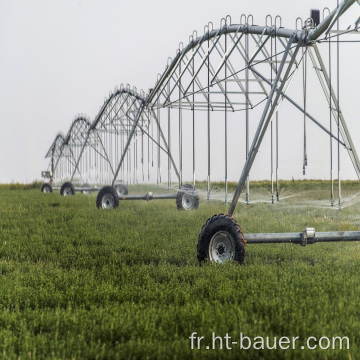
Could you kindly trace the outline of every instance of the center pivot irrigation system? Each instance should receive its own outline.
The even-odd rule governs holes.
[[[338,173],[338,204],[341,209],[340,164],[340,147],[347,151],[357,175],[360,179],[360,162],[339,104],[339,38],[344,35],[358,33],[360,17],[353,27],[343,31],[339,31],[339,19],[357,0],[344,0],[332,11],[325,9],[321,21],[320,10],[311,10],[311,17],[304,22],[297,18],[295,29],[283,28],[280,17],[266,16],[266,26],[253,25],[253,16],[241,15],[239,24],[233,24],[229,16],[221,20],[221,28],[215,30],[210,22],[200,37],[195,31],[186,46],[181,44],[174,58],[169,60],[166,68],[148,94],[123,86],[108,95],[93,122],[83,115],[78,116],[73,122],[67,135],[58,134],[46,155],[51,159],[48,172],[43,173],[52,179],[41,187],[43,192],[51,192],[53,188],[52,178],[66,180],[59,188],[62,195],[74,195],[76,191],[88,192],[98,190],[95,186],[91,187],[88,183],[112,185],[100,188],[96,202],[97,207],[108,208],[118,207],[120,200],[146,200],[175,198],[179,209],[189,209],[198,207],[199,197],[195,186],[196,164],[201,156],[201,165],[206,166],[207,200],[211,197],[211,167],[215,160],[213,154],[222,153],[221,163],[224,168],[225,202],[228,196],[227,190],[229,153],[228,148],[233,132],[229,128],[239,123],[240,114],[244,121],[244,129],[233,144],[231,153],[240,153],[240,145],[245,148],[243,169],[227,214],[214,215],[206,221],[198,237],[197,254],[200,263],[206,259],[219,262],[233,260],[243,263],[245,256],[245,243],[294,243],[304,245],[329,241],[360,241],[360,232],[317,233],[310,227],[299,233],[267,234],[243,234],[236,220],[232,217],[242,191],[246,188],[246,202],[249,202],[249,174],[268,128],[271,134],[271,201],[279,200],[279,109],[284,100],[302,114],[304,125],[304,139],[303,172],[307,165],[307,148],[306,125],[309,120],[330,138],[331,178],[331,204],[334,205],[333,174],[333,141],[337,145]],[[307,104],[308,59],[323,91],[323,98],[329,111],[329,122],[327,127],[309,112]],[[178,193],[172,195],[165,194],[128,195],[127,184],[138,183],[138,178],[149,180],[155,171],[157,185],[162,182],[164,168],[167,168],[167,185],[170,190],[174,173],[179,185]],[[288,95],[288,90],[298,71],[302,72],[303,99],[299,101]],[[182,184],[186,166],[191,166],[192,184]],[[333,46],[337,52],[337,75],[335,81],[332,75]],[[320,46],[328,47],[328,66],[321,56]],[[255,123],[255,131],[250,142],[250,129]],[[256,114],[256,120],[250,121],[250,112]],[[223,125],[220,135],[219,122]],[[72,182],[82,184],[78,188]]]
[[[195,188],[189,184],[180,184],[177,193],[164,195],[148,193],[144,196],[128,195],[128,189],[127,184],[132,182],[137,183],[138,174],[140,171],[143,181],[145,177],[145,150],[147,150],[148,160],[147,176],[150,180],[150,154],[154,152],[154,143],[158,151],[158,161],[160,165],[160,151],[164,152],[169,158],[169,167],[174,166],[178,180],[180,176],[165,137],[154,111],[146,107],[146,99],[143,91],[138,94],[135,88],[121,86],[107,97],[93,122],[83,115],[77,116],[72,123],[67,135],[58,134],[52,144],[46,156],[50,158],[50,170],[43,172],[43,177],[50,177],[50,183],[43,183],[41,192],[51,192],[55,189],[59,189],[62,196],[74,195],[76,190],[86,193],[98,190],[97,186],[91,187],[88,183],[103,184],[111,182],[111,186],[104,186],[99,190],[96,203],[97,207],[108,208],[118,207],[120,200],[136,200],[175,199],[178,209],[189,209],[198,208],[199,198]],[[53,186],[53,177],[64,181],[61,186]],[[83,184],[80,186],[74,186],[73,181]],[[119,175],[128,181],[117,180]],[[138,166],[138,160],[139,156],[141,161],[140,170]],[[157,139],[153,138],[156,131]]]

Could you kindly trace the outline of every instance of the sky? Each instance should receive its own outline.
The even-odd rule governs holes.
[[[233,23],[238,23],[242,14],[253,14],[255,24],[264,25],[266,14],[281,15],[283,27],[294,28],[297,17],[305,19],[309,16],[311,8],[336,7],[336,0],[304,0],[300,1],[262,0],[243,1],[235,0],[187,0],[177,1],[155,0],[149,1],[97,0],[0,0],[0,183],[21,182],[30,182],[41,178],[41,171],[46,170],[49,162],[45,155],[58,132],[66,133],[76,115],[82,113],[94,119],[105,97],[117,86],[128,83],[146,91],[154,86],[158,74],[164,71],[168,57],[174,57],[180,42],[186,44],[194,29],[202,33],[205,25],[211,20],[215,28],[219,27],[221,18],[230,15]],[[351,49],[344,45],[341,89],[345,106],[349,108],[347,122],[357,148],[360,153],[359,124],[357,91],[360,78],[355,59],[360,56],[360,46],[354,45]],[[309,178],[328,178],[329,171],[318,151],[328,146],[324,137],[315,133],[310,142],[318,155],[314,156],[313,174],[309,171]],[[360,8],[356,3],[342,19],[344,26],[353,25],[360,14]],[[355,179],[357,175],[345,159],[342,169],[342,178]],[[284,177],[301,177],[302,164],[298,163],[298,172],[283,172]],[[261,160],[254,170],[254,178],[268,178],[261,171]],[[283,156],[284,167],[290,166],[294,159]],[[301,144],[299,141],[299,158],[294,161],[301,161]],[[294,110],[289,109],[289,118]]]

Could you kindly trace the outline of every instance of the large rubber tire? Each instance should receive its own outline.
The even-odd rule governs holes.
[[[109,186],[104,186],[106,187],[101,188],[97,195],[96,204],[97,208],[109,209],[113,208],[117,208],[119,205],[119,199],[117,193],[117,192],[113,187]]]
[[[122,195],[127,195],[128,193],[128,188],[126,184],[122,183],[118,183],[114,185],[114,189],[115,189],[119,197],[124,196]]]
[[[62,196],[66,196],[75,195],[75,189],[71,182],[65,182],[61,187],[60,191],[60,195]]]
[[[198,238],[197,251],[197,257],[200,264],[206,260],[209,260],[215,262],[222,263],[226,261],[236,261],[243,264],[245,260],[245,242],[241,228],[233,218],[227,215],[219,214],[220,215],[215,215],[208,219],[202,228]]]
[[[177,209],[180,210],[186,210],[197,209],[199,205],[199,197],[197,192],[195,188],[190,184],[184,184],[186,185],[182,185],[176,196],[176,201]]]
[[[49,183],[45,183],[43,184],[42,184],[41,188],[41,192],[46,193],[52,193],[53,191],[52,187]]]

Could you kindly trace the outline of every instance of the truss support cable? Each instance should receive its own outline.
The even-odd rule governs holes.
[[[180,181],[180,175],[174,161],[168,145],[162,130],[160,124],[160,122],[153,111],[154,120],[155,120],[158,127],[161,139],[163,140],[165,152],[168,154],[169,154],[172,166],[176,174],[178,181]],[[160,148],[159,144],[158,147]],[[162,146],[161,149],[163,149]]]
[[[192,97],[193,101],[192,108],[192,118],[193,124],[192,122],[193,129],[192,133],[193,137],[193,155],[192,153],[193,161],[193,185],[195,189],[196,182],[195,165],[196,165],[195,158],[195,94],[194,81],[193,83],[193,93]],[[192,61],[192,67],[194,73],[194,58]]]
[[[337,37],[337,110],[338,108],[337,115],[337,126],[338,138],[340,138],[340,84],[340,50],[339,37]],[[340,211],[341,209],[341,178],[340,174],[341,168],[341,162],[340,145],[338,142],[337,146],[338,154],[338,205]],[[337,31],[339,31],[339,17],[337,20]],[[337,0],[337,6],[339,6],[339,0]]]
[[[144,171],[144,133],[145,132],[141,131],[141,158],[142,174],[142,180],[144,183],[145,178]]]
[[[303,55],[303,91],[304,111],[304,115],[303,113],[304,119],[304,131],[303,135],[304,137],[303,141],[304,145],[303,150],[303,175],[307,174],[306,173],[307,159],[307,145],[306,124],[306,116],[307,104],[306,100],[307,94],[307,49],[305,49]]]
[[[332,79],[331,75],[332,73],[331,52],[331,42],[329,37],[329,120],[330,124],[329,125],[330,131],[332,134],[332,98],[331,93],[332,83]],[[331,206],[334,206],[334,190],[333,169],[333,143],[331,135],[330,138],[330,190],[331,202]]]
[[[182,110],[180,105],[181,93],[181,63],[180,61],[179,68],[179,78],[180,76],[179,83],[179,132],[179,170],[180,176],[179,187],[180,189],[182,185],[183,169],[183,147],[182,118]]]
[[[228,215],[232,216],[235,209],[248,175],[264,136],[269,123],[277,106],[278,101],[284,89],[286,81],[282,81],[279,90],[277,91],[277,86],[280,80],[281,74],[285,66],[286,60],[290,52],[291,47],[295,38],[294,34],[289,40],[289,41],[280,64],[279,69],[273,84],[261,118],[250,149],[248,158],[245,164],[232,200],[229,210]],[[283,79],[288,79],[292,66],[294,65],[297,54],[300,48],[303,44],[303,40],[300,40],[295,49],[287,66],[287,68]],[[273,102],[273,97],[276,92],[275,100]],[[274,105],[270,107],[272,100]]]
[[[161,162],[160,155],[160,149],[158,146],[157,151],[157,184],[158,186],[161,182],[161,165],[160,160]],[[159,144],[160,142],[160,107],[158,107],[157,112],[157,120],[158,118],[157,127],[158,125],[157,132],[158,138],[157,140]]]
[[[271,127],[270,135],[271,139],[271,203],[274,204],[274,180],[273,159],[273,125],[272,121],[270,125]]]
[[[131,184],[131,154],[131,150],[130,143],[126,152],[127,154],[127,184]]]
[[[124,137],[124,132],[122,132],[121,135],[121,153],[125,152],[124,151],[124,142],[125,144]],[[125,180],[125,167],[123,164],[122,169],[122,179]],[[119,163],[118,161],[117,163]]]
[[[274,183],[273,172],[274,174],[273,167],[273,123],[271,120],[270,128],[271,126],[270,137],[270,145],[271,149],[270,153],[271,161],[271,203],[274,204]],[[270,73],[271,82],[273,82],[273,38],[271,38],[270,48],[271,48],[270,60],[269,60],[271,65],[270,68],[271,75]],[[273,103],[270,105],[273,106]]]
[[[147,178],[149,182],[150,180],[150,139],[151,138],[147,137],[147,171],[148,175]],[[150,113],[148,109],[148,126],[147,126],[149,133],[150,131]]]
[[[210,69],[209,56],[207,56],[208,81],[207,85],[207,99],[208,103],[207,108],[207,125],[208,155],[208,165],[207,186],[207,200],[211,199],[210,198],[210,173],[211,169],[210,164],[211,166],[211,149],[210,128]],[[209,39],[208,41],[208,52],[209,50]]]
[[[152,141],[151,156],[151,162],[153,168],[154,166],[154,145]],[[151,128],[152,138],[154,138],[154,123],[152,120],[151,124]]]
[[[279,125],[278,112],[276,112],[276,198],[278,202],[280,200],[279,195],[280,197],[279,180],[278,172],[279,168]],[[275,25],[275,73],[277,74],[278,68],[277,55],[278,57],[277,48],[277,41],[276,32],[277,27]],[[276,25],[277,16],[275,19],[275,23]]]
[[[228,134],[227,103],[227,61],[225,58],[225,93],[224,100],[225,104],[224,105],[225,109],[224,113],[225,113],[225,165],[225,203],[227,203],[228,189]],[[227,53],[227,32],[225,35],[225,53]]]
[[[104,152],[105,156],[110,168],[113,175],[114,175],[114,171],[112,166],[110,160],[109,156],[106,150],[107,147],[108,149],[108,146],[104,146],[104,144],[99,135],[100,134],[97,134],[99,139],[99,141],[101,145]],[[104,140],[106,141],[106,135]],[[104,183],[106,182],[105,180]]]
[[[310,114],[306,112],[306,116],[310,119],[325,132],[337,141],[339,141],[341,145],[342,145],[348,150],[352,150],[346,146],[346,144],[339,139],[332,133],[328,130]],[[300,111],[304,114],[304,109],[291,98],[284,92],[282,92],[281,95],[283,98],[287,100],[293,105]],[[253,69],[251,70],[258,75],[262,80],[270,85],[271,85],[271,82],[259,72]],[[275,90],[278,92],[281,90],[277,89]]]
[[[245,73],[246,85],[245,83],[246,103],[246,107],[245,114],[246,118],[245,120],[246,122],[245,127],[246,127],[245,131],[246,141],[245,140],[246,146],[246,150],[245,148],[246,156],[246,161],[248,160],[249,152],[249,143],[250,145],[249,136],[249,108],[250,104],[249,99],[249,64],[246,68]],[[249,205],[250,200],[249,177],[249,173],[246,178],[246,204]],[[246,54],[245,54],[247,61],[247,65],[249,62],[249,36],[250,35],[246,34],[245,41]]]
[[[115,172],[115,174],[111,185],[114,186],[114,184],[118,175],[120,169],[124,160],[125,155],[127,152],[130,146],[131,141],[133,137],[137,124],[140,118],[140,116],[144,107],[144,103],[142,102],[138,109],[132,126],[130,132],[128,136],[127,142],[125,146],[124,151],[121,157],[120,162]]]
[[[123,153],[127,154],[126,155],[126,183],[129,184],[130,184],[129,173],[129,163],[130,153],[129,151],[125,151],[125,147],[126,143],[124,138],[124,149]],[[128,130],[127,132],[127,136],[129,136]]]
[[[80,152],[79,156],[77,160],[72,174],[70,180],[70,182],[72,182],[79,165],[80,159],[83,153],[87,143],[88,139],[90,135],[90,128],[87,134],[86,138]]]
[[[354,145],[349,131],[347,127],[345,119],[342,112],[340,108],[335,109],[331,108],[334,112],[333,113],[333,118],[337,123],[340,118],[340,131],[342,138],[345,142],[341,142],[340,139],[331,133],[333,138],[345,147],[347,150],[357,175],[360,180],[360,161],[357,154],[356,149]],[[320,66],[319,67],[324,78],[327,87],[329,88],[333,103],[335,107],[339,104],[336,94],[332,86],[330,86],[329,74],[328,74],[320,53],[315,43],[312,48],[310,48],[314,50],[315,54]],[[310,51],[313,63],[316,62]],[[323,81],[318,72],[319,77],[320,81]]]
[[[138,137],[136,132],[135,131],[134,150],[134,184],[137,184],[138,182]]]
[[[169,149],[168,158],[168,189],[171,189],[171,162],[170,158],[171,144],[171,111],[169,106],[168,109],[168,145]],[[170,88],[170,87],[171,86],[167,87]],[[170,83],[169,84],[170,86]]]

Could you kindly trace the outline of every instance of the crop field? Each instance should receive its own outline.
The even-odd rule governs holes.
[[[43,195],[38,188],[13,185],[0,187],[0,358],[7,359],[233,359],[360,359],[360,353],[360,243],[320,243],[303,247],[292,244],[246,245],[246,264],[230,263],[220,264],[206,263],[199,267],[196,251],[197,239],[202,226],[211,215],[226,212],[229,205],[215,199],[224,199],[219,185],[214,184],[214,201],[201,198],[199,209],[191,211],[177,211],[174,200],[152,201],[121,201],[118,209],[100,210],[95,207],[96,194],[61,197],[58,192]],[[318,231],[360,230],[360,185],[355,182],[342,182],[343,207],[341,211],[329,205],[329,183],[319,181],[281,182],[281,201],[272,205],[270,201],[269,182],[251,184],[252,203],[247,205],[242,201],[233,214],[245,233],[264,232],[301,232],[306,227],[313,227]],[[279,341],[281,337],[297,338],[295,348],[280,348]],[[259,337],[268,338],[272,348],[276,337],[277,349],[269,349],[258,342]],[[252,347],[240,349],[240,336],[252,339]],[[332,348],[333,337],[348,337],[348,350],[345,342]],[[146,187],[129,186],[129,193],[146,191]],[[314,337],[310,343],[314,350],[305,346],[308,337]],[[327,350],[327,340],[314,342],[325,337],[332,342]]]

